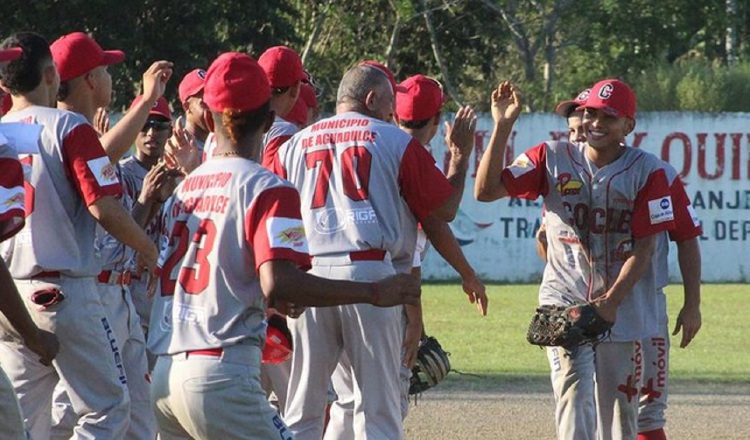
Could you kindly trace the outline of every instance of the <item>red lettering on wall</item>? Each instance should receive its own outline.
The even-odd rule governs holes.
[[[639,148],[643,140],[647,135],[649,133],[645,132],[636,132],[638,133],[634,133],[634,138],[632,143],[631,146],[635,148]]]
[[[679,132],[675,132],[669,134],[664,140],[662,144],[661,158],[672,165],[678,171],[680,176],[683,180],[687,178],[690,172],[692,157],[692,148],[690,139],[687,134]],[[682,142],[683,154],[683,163],[681,168],[676,164],[670,160],[670,155],[671,145],[673,140],[678,140]]]
[[[706,143],[707,133],[697,133],[698,143],[698,173],[701,178],[708,180],[715,180],[722,176],[724,167],[724,144],[726,137],[726,133],[715,133],[714,136],[716,140],[716,170],[713,174],[709,174],[706,170]]]

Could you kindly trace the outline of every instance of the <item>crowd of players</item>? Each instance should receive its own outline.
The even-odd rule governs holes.
[[[7,37],[0,53],[0,82],[5,93],[0,140],[0,212],[2,321],[0,395],[0,421],[6,438],[195,439],[399,439],[408,409],[409,377],[424,330],[420,300],[420,262],[429,242],[457,272],[468,300],[485,316],[488,295],[447,225],[458,211],[475,137],[476,115],[470,107],[461,107],[444,130],[451,157],[444,176],[426,148],[438,131],[445,96],[438,81],[419,74],[397,83],[389,69],[377,61],[361,61],[345,72],[338,89],[334,116],[318,121],[317,87],[295,51],[285,46],[270,47],[257,58],[228,52],[181,78],[178,89],[183,115],[175,121],[164,95],[173,73],[170,61],[156,61],[144,72],[142,89],[120,121],[111,126],[106,113],[113,91],[108,67],[124,61],[123,51],[102,49],[90,36],[76,31],[49,43],[42,35],[26,32]],[[617,323],[611,337],[600,344],[572,349],[548,349],[560,439],[664,439],[665,378],[669,336],[665,334],[666,236],[678,242],[687,298],[677,324],[686,346],[700,327],[700,254],[695,239],[701,232],[675,171],[654,157],[621,143],[635,125],[635,94],[621,81],[605,79],[580,98],[557,107],[572,129],[570,142],[544,142],[505,165],[505,144],[522,106],[516,86],[504,81],[490,94],[494,129],[477,176],[475,194],[482,202],[509,196],[545,199],[544,259],[548,262],[540,291],[541,304],[593,303],[604,318]],[[40,127],[32,137],[23,127]]]

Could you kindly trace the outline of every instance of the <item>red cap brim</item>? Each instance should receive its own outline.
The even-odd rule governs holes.
[[[104,52],[104,57],[102,61],[101,65],[107,65],[118,64],[123,62],[125,58],[125,53],[120,50],[108,50]]]
[[[18,47],[9,48],[0,50],[0,62],[8,62],[13,61],[17,59],[21,56],[23,52],[22,48]]]
[[[567,118],[570,113],[577,110],[581,105],[579,102],[572,100],[566,101],[561,102],[557,105],[554,112],[563,117]]]

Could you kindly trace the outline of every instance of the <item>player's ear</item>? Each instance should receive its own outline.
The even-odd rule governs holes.
[[[301,85],[301,81],[297,81],[294,85],[290,87],[289,92],[291,97],[295,100],[296,100],[300,93]]]
[[[433,121],[433,125],[439,125],[440,123],[441,113],[443,112],[439,111],[433,118],[432,123]]]
[[[635,120],[630,118],[626,118],[626,135],[630,134],[635,128],[636,124],[636,122]]]
[[[365,105],[367,109],[373,111],[376,107],[375,101],[376,99],[376,91],[374,90],[370,90],[365,97],[364,102]]]

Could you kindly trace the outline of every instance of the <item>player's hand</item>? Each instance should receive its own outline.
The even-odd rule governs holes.
[[[688,346],[700,329],[702,325],[702,317],[699,307],[692,307],[684,306],[680,311],[677,318],[674,330],[672,335],[677,335],[682,329],[682,337],[681,339],[680,348],[684,348]]]
[[[53,333],[40,329],[38,329],[32,337],[28,337],[23,341],[27,348],[39,356],[39,362],[48,367],[57,354],[60,347],[58,339]]]
[[[165,163],[161,161],[151,168],[144,178],[143,187],[139,196],[139,202],[144,205],[150,202],[164,203],[173,193],[178,183],[178,180],[184,175],[178,170],[170,170]]]
[[[164,94],[166,85],[173,73],[173,62],[162,60],[153,63],[146,71],[143,75],[143,97],[144,101],[154,103]]]
[[[522,103],[520,93],[514,84],[508,81],[504,81],[498,85],[497,89],[492,91],[491,98],[491,112],[495,124],[502,122],[515,122],[521,111]]]
[[[94,118],[94,127],[98,134],[101,136],[108,132],[110,128],[110,121],[108,117],[108,111],[103,107],[99,107],[96,111]]]
[[[463,106],[457,111],[452,126],[447,120],[445,123],[445,142],[449,149],[454,160],[468,159],[474,147],[477,118],[473,109],[468,106]]]
[[[276,300],[274,303],[274,307],[268,309],[275,311],[275,313],[280,315],[287,316],[291,318],[297,318],[307,309],[303,306],[300,306],[293,303],[282,300]]]
[[[609,299],[608,295],[605,294],[595,299],[591,303],[599,317],[608,322],[614,324],[616,321],[618,304],[615,304],[615,302]]]
[[[137,265],[149,271],[149,272],[153,272],[157,265],[158,253],[156,246],[152,243],[150,243],[150,246],[146,252],[137,252]]]
[[[197,148],[196,138],[183,127],[183,118],[181,115],[177,120],[173,128],[173,135],[169,138],[165,147],[165,158],[170,167],[179,169],[186,175],[191,172],[200,165],[202,154],[201,150]]]
[[[487,316],[488,304],[488,298],[486,294],[486,287],[476,275],[472,273],[472,276],[462,279],[462,287],[469,299],[470,303],[475,304],[478,310],[483,316]]]
[[[375,283],[372,286],[371,304],[380,307],[388,307],[403,304],[407,304],[418,305],[421,293],[421,280],[410,274],[398,274],[386,278]]]
[[[404,350],[403,365],[408,368],[411,369],[416,361],[420,340],[423,333],[423,324],[420,320],[415,322],[410,322],[407,324],[404,336],[403,348]]]

